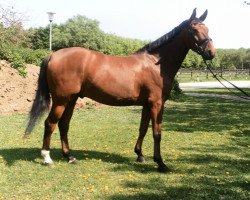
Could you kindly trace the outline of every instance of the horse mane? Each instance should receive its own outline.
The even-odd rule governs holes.
[[[185,28],[189,25],[190,21],[188,20],[186,20],[184,21],[172,30],[151,43],[147,44],[136,52],[137,53],[138,53],[146,51],[150,53],[152,52],[163,45],[168,43],[169,42]]]

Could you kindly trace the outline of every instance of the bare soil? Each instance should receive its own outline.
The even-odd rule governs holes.
[[[26,69],[27,71],[27,75],[25,78],[19,75],[17,70],[11,67],[9,63],[3,60],[0,60],[0,114],[7,114],[15,112],[22,113],[29,112],[30,109],[34,100],[36,90],[37,86],[37,81],[39,73],[39,67],[34,65],[30,65],[28,64]],[[97,105],[99,104],[88,99],[83,99],[85,100],[79,98],[77,102],[76,108],[84,107],[87,105]]]

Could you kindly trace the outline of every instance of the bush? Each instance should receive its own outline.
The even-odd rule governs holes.
[[[170,96],[170,99],[175,99],[180,97],[183,93],[180,87],[179,88],[179,83],[175,78],[172,83],[172,88]]]
[[[48,56],[51,52],[49,50],[41,49],[34,50],[27,48],[18,48],[17,50],[19,54],[22,58],[23,60],[24,58],[25,63],[29,64],[40,65],[41,62],[44,57]]]
[[[25,77],[26,76],[26,72],[25,70],[26,66],[25,65],[25,61],[18,52],[16,48],[2,44],[0,50],[0,58],[6,60],[10,62],[12,67],[18,70],[18,71],[20,75]]]
[[[25,77],[26,75],[26,70],[25,72],[26,67],[26,63],[27,64],[41,65],[40,64],[43,58],[47,56],[50,52],[49,50],[37,49],[39,50],[34,50],[27,48],[14,47],[10,45],[4,44],[2,44],[0,50],[0,59],[2,59],[6,60],[11,63],[11,66],[16,69],[17,69],[20,75]]]

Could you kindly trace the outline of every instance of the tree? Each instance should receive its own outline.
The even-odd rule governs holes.
[[[29,46],[30,44],[27,36],[27,32],[24,30],[23,26],[23,22],[25,18],[25,15],[21,13],[17,13],[12,5],[12,7],[7,7],[9,6],[4,7],[0,4],[0,42],[1,44],[5,44],[19,46]]]
[[[64,23],[59,25],[53,25],[53,40],[52,42],[53,50],[57,50],[63,48],[76,46],[83,47],[91,49],[96,50],[100,49],[100,47],[103,41],[102,34],[103,34],[99,27],[99,22],[95,20],[89,19],[84,16],[78,15],[68,20]],[[37,29],[30,29],[31,35],[31,39],[34,49],[43,48],[48,48],[49,34],[49,27],[44,27],[46,28],[41,27]]]
[[[99,23],[97,20],[93,20],[81,15],[78,15],[68,20],[64,23],[59,25],[55,24],[53,26],[53,40],[52,42],[53,50],[57,50],[62,48],[71,47],[76,47],[74,46],[82,47],[113,55],[127,55],[132,53],[136,51],[142,47],[146,42],[141,40],[133,39],[126,38],[117,36],[113,34],[108,34],[102,31],[99,27]],[[33,49],[48,48],[49,34],[49,28],[48,26],[44,28],[42,27],[35,29],[30,29],[29,31],[31,36],[32,46]]]
[[[202,57],[193,51],[190,50],[187,55],[182,65],[183,67],[188,68],[202,68],[203,66],[203,62]]]
[[[30,46],[34,49],[49,49],[49,26],[45,27],[46,28],[42,27],[33,29],[34,28],[32,28],[28,30],[31,43],[33,44]]]

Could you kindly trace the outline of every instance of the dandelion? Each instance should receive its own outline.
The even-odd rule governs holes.
[[[99,181],[101,182],[105,179],[102,177],[98,179],[100,180]]]
[[[109,187],[107,186],[105,186],[104,189],[105,192],[108,192],[109,191]]]
[[[84,175],[81,177],[85,180],[89,179],[88,178],[88,176]]]

